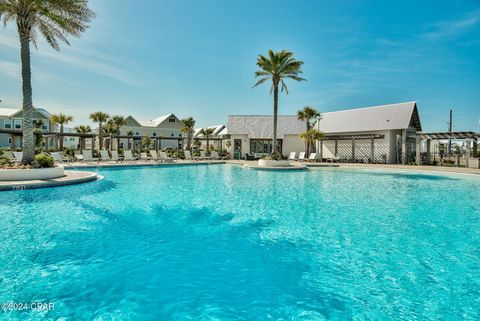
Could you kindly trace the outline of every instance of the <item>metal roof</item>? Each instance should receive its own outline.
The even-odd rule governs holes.
[[[21,112],[22,112],[22,109],[21,108],[17,109],[11,108],[0,108],[0,116],[7,117],[12,117]],[[34,110],[38,112],[47,118],[50,118],[51,114],[43,108],[40,108],[34,107]]]
[[[369,107],[331,112],[322,113],[320,123],[320,131],[327,133],[337,133],[392,130],[405,129],[410,127],[414,127],[420,132],[421,126],[415,101],[403,103]]]
[[[421,125],[416,104],[416,102],[401,103],[346,110],[322,113],[320,123],[320,131],[328,134],[337,133],[351,133],[360,132],[405,129],[413,127],[420,131]],[[273,116],[253,115],[232,115],[228,117],[228,122],[227,126],[229,134],[246,134],[250,137],[255,138],[267,138],[273,135],[273,127],[272,120]],[[280,115],[278,118],[277,138],[282,138],[287,134],[300,134],[306,130],[305,122],[298,120],[295,115],[288,116]]]
[[[225,125],[221,124],[223,125],[217,125],[206,127],[205,128],[213,129],[214,130],[212,134],[212,136],[216,136],[220,135],[223,130],[225,129]],[[205,129],[203,128],[196,128],[194,132],[193,137],[203,137],[203,135],[201,133],[202,129]]]
[[[143,127],[156,127],[158,126],[166,120],[171,117],[175,117],[179,122],[179,119],[172,113],[168,114],[166,114],[158,117],[152,120],[145,121],[141,120],[140,121],[138,120],[132,116],[131,115],[126,118],[130,117]]]

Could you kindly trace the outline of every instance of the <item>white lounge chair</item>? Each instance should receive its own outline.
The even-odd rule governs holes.
[[[160,161],[159,157],[156,151],[157,150],[150,150],[149,152],[150,156],[153,161]]]
[[[141,152],[140,155],[140,160],[146,161],[151,160],[151,159],[147,154],[146,152]]]
[[[15,161],[20,162],[21,162],[21,161],[23,157],[23,152],[13,152],[14,157]]]
[[[330,162],[329,161],[333,163],[335,160],[335,162],[339,162],[340,158],[338,155],[334,155],[333,157],[330,157],[326,159],[326,162]]]
[[[170,162],[174,161],[174,159],[170,157],[167,156],[166,152],[161,151],[160,153],[159,151],[160,156],[159,159],[164,162]]]
[[[92,150],[84,150],[82,154],[83,156],[83,161],[88,162],[92,162],[96,160],[98,160],[93,158]]]
[[[207,157],[204,151],[200,151],[200,159],[209,160],[213,157],[208,156]]]
[[[118,151],[112,151],[111,154],[112,154],[111,159],[112,161],[119,162],[121,161],[120,157],[118,153]]]
[[[136,158],[132,155],[132,151],[130,150],[124,150],[124,161],[136,161]]]
[[[109,155],[107,150],[103,149],[101,150],[100,151],[101,160],[106,162],[110,162],[111,160],[110,156]]]
[[[226,156],[221,157],[218,153],[217,151],[212,151],[211,154],[211,158],[214,160],[223,160],[227,158]]]
[[[310,153],[308,160],[310,163],[310,161],[315,162],[316,160],[316,153]]]
[[[190,160],[190,161],[194,160],[192,157],[191,152],[189,150],[185,150],[184,152],[185,160]]]
[[[78,152],[75,152],[74,157],[76,160],[81,162],[85,160],[84,159],[83,155]]]
[[[305,152],[300,152],[298,157],[297,161],[304,161],[305,159]]]
[[[293,161],[295,161],[297,159],[296,156],[296,152],[291,152],[289,155],[289,156],[288,160]]]

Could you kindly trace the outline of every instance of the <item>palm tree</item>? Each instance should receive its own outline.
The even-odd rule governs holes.
[[[115,132],[117,139],[117,150],[118,152],[120,141],[121,127],[126,125],[126,121],[125,117],[118,115],[113,115],[109,121],[115,130]]]
[[[293,53],[286,50],[275,52],[269,49],[268,58],[262,55],[259,55],[256,65],[261,69],[255,72],[255,78],[261,77],[253,87],[257,86],[271,80],[272,84],[270,88],[270,95],[273,91],[274,100],[273,113],[273,136],[272,153],[276,153],[277,126],[278,106],[278,90],[281,85],[281,92],[285,91],[288,95],[288,89],[285,83],[285,79],[292,79],[298,81],[306,80],[298,76],[303,73],[302,68],[303,62],[297,60],[293,57]]]
[[[108,113],[100,112],[102,111],[98,111],[90,114],[89,117],[94,123],[98,123],[99,125],[99,150],[103,149],[103,129],[102,131],[103,124],[107,122],[110,116]]]
[[[191,151],[191,144],[192,136],[194,132],[195,120],[191,117],[183,119],[180,121],[183,123],[183,127],[181,129],[182,132],[187,134],[187,144],[186,149]]]
[[[54,114],[50,116],[51,121],[55,124],[59,124],[60,126],[60,138],[61,136],[60,143],[60,150],[63,151],[63,143],[64,139],[63,135],[64,129],[64,125],[69,123],[69,122],[73,121],[73,117],[72,116],[61,113],[57,114]]]
[[[310,129],[304,132],[299,135],[306,143],[307,148],[306,149],[306,155],[310,155],[310,151],[309,146],[310,146],[314,145],[316,141],[324,137],[323,133],[313,128]]]
[[[87,125],[80,125],[75,127],[74,128],[74,129],[77,133],[82,134],[87,134],[91,133],[91,127]],[[79,142],[80,152],[83,153],[83,149],[85,148],[85,138],[81,136]]]
[[[20,42],[20,52],[22,71],[22,84],[23,102],[22,106],[23,112],[23,152],[22,163],[29,164],[33,162],[35,150],[33,135],[33,110],[31,76],[30,45],[30,41],[36,46],[36,31],[38,30],[44,36],[46,40],[54,49],[59,50],[59,40],[69,44],[66,37],[70,35],[78,37],[86,30],[88,22],[94,17],[94,13],[88,8],[88,0],[0,0],[0,20],[3,15],[3,21],[4,25],[11,21],[15,22],[19,36]]]
[[[200,132],[206,139],[206,149],[207,155],[209,152],[209,139],[212,134],[213,134],[214,130],[214,128],[203,128]]]
[[[318,117],[320,117],[320,113],[315,109],[314,108],[309,106],[305,106],[305,107],[297,112],[297,118],[302,121],[306,121],[306,131],[308,131],[312,128],[313,128],[314,124]],[[306,146],[306,150],[310,151],[315,152],[315,145]],[[306,140],[306,144],[310,144],[307,142]]]
[[[128,130],[126,134],[127,136],[132,137],[132,143],[130,148],[133,148],[133,150],[135,149],[134,146],[134,141],[133,137],[134,133],[133,130]]]
[[[108,140],[107,148],[111,151],[112,149],[112,138],[116,133],[116,129],[110,119],[106,124],[106,125],[102,127],[102,137],[107,136],[109,137]]]

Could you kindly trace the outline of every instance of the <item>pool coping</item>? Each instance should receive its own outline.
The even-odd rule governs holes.
[[[84,183],[93,181],[103,178],[96,173],[85,171],[76,171],[66,170],[64,176],[58,178],[38,180],[14,181],[0,181],[0,191],[4,191],[21,190],[43,188],[64,186]]]
[[[113,163],[98,162],[84,163],[63,163],[65,170],[73,169],[94,168],[124,168],[147,167],[160,167],[164,166],[166,167],[173,166],[208,165],[212,165],[225,164],[225,161],[213,161],[192,161],[170,162],[162,162],[164,163],[156,162],[131,162],[127,163],[123,162]]]

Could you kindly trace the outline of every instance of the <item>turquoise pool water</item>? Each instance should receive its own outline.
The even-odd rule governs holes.
[[[1,320],[267,320],[480,320],[480,179],[464,176],[445,176],[329,169],[300,172],[278,172],[249,170],[230,165],[155,168],[101,169],[104,180],[76,186],[0,193],[0,302],[45,302],[54,304],[54,311],[0,311]]]

